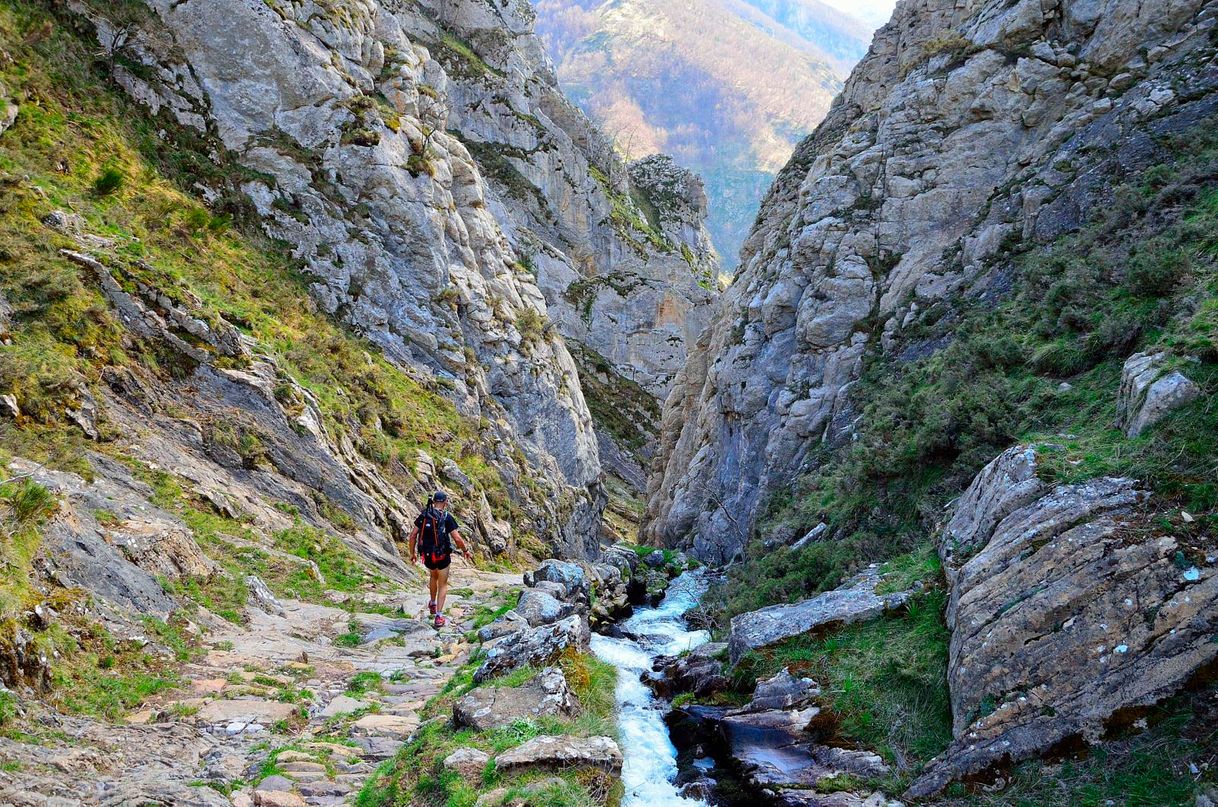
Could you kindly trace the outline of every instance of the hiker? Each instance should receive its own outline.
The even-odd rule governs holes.
[[[459,533],[457,521],[448,511],[448,496],[442,491],[436,491],[429,499],[423,511],[415,521],[415,528],[409,537],[410,563],[417,562],[418,554],[422,556],[424,565],[429,571],[429,613],[434,615],[434,625],[438,629],[446,624],[443,609],[447,592],[452,549],[450,538],[455,541],[463,555],[470,556],[467,547]]]

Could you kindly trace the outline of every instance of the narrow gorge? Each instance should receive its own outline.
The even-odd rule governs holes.
[[[0,803],[19,805],[685,806],[1215,805],[1218,793],[1218,1],[1191,0],[900,0],[855,66],[869,28],[840,4],[694,1],[683,6],[543,1],[484,0],[8,0],[0,5],[0,700]],[[453,559],[445,624],[407,547],[418,513],[433,491],[447,491],[470,554]],[[750,228],[730,187],[749,172],[741,148],[779,164],[799,135]],[[571,100],[606,121],[647,108],[650,138],[679,144],[679,161],[649,146],[638,160]],[[745,238],[739,256],[717,254],[714,238]]]

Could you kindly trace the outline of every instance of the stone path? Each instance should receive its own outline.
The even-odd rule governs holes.
[[[470,648],[463,635],[472,628],[476,605],[521,585],[520,575],[482,572],[466,567],[454,570],[457,594],[449,597],[449,624],[439,632],[429,625],[426,590],[367,596],[404,611],[394,616],[284,600],[282,616],[249,608],[249,625],[216,624],[205,638],[206,654],[182,667],[185,686],[150,701],[120,726],[46,713],[42,721],[52,728],[43,742],[19,742],[0,738],[0,803],[44,805],[156,803],[187,805],[258,805],[287,807],[348,804],[378,765],[393,755],[419,725],[418,711],[467,659]]]

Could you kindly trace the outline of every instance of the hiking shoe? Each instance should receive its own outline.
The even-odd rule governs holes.
[[[437,614],[434,621],[434,625],[436,628],[440,628],[447,624],[447,620],[443,615]]]
[[[434,601],[430,601],[428,607],[429,614],[435,615],[437,611],[437,603]]]

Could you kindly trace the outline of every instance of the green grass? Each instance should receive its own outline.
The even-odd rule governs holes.
[[[530,783],[553,773],[532,772],[502,776],[489,765],[480,782],[468,782],[442,766],[442,760],[459,747],[477,747],[492,755],[503,752],[541,734],[614,735],[616,670],[592,656],[569,651],[558,660],[584,711],[574,719],[542,718],[534,721],[524,720],[487,732],[455,728],[447,718],[456,699],[473,688],[472,675],[480,660],[476,656],[447,683],[446,687],[423,708],[424,718],[441,718],[425,722],[411,742],[369,779],[354,803],[363,807],[384,807],[422,803],[471,807],[480,793],[496,787],[507,787],[509,793],[523,794]],[[589,807],[620,797],[620,788],[605,775],[584,771],[559,771],[563,783],[540,793],[529,791],[527,804]],[[531,668],[499,678],[487,685],[519,685],[538,672]]]
[[[1212,684],[1197,692],[1179,696],[1149,710],[1145,718],[1150,728],[1109,737],[1102,745],[1051,762],[1031,761],[1016,766],[1006,777],[1009,784],[1000,793],[988,794],[978,787],[971,794],[965,785],[952,785],[943,804],[947,807],[1034,807],[1049,804],[1067,804],[1079,807],[1104,807],[1112,803],[1124,807],[1193,807],[1201,787],[1218,788],[1218,721],[1213,706],[1215,690]],[[1195,765],[1199,772],[1195,775],[1188,766]]]
[[[0,556],[5,560],[6,570],[0,578],[0,622],[12,620],[36,603],[32,601],[42,596],[31,587],[31,581],[35,579],[32,563],[40,545],[39,527],[54,511],[56,504],[53,496],[46,488],[27,478],[0,486]]]
[[[356,674],[349,680],[345,691],[347,695],[356,696],[371,692],[384,692],[384,680],[379,673],[371,671],[363,671]]]
[[[333,641],[335,646],[347,648],[354,648],[359,646],[362,642],[362,634],[359,629],[358,623],[352,619],[348,624],[348,629],[343,633],[336,636]]]
[[[117,721],[153,696],[175,688],[183,682],[172,664],[179,660],[179,655],[168,661],[151,654],[134,642],[114,637],[98,625],[72,622],[70,631],[57,624],[38,635],[37,641],[48,654],[58,653],[59,662],[52,667],[54,690],[50,701],[63,711]],[[167,626],[155,629],[167,635],[175,632]]]
[[[826,637],[799,636],[777,646],[747,654],[733,671],[737,688],[745,689],[787,667],[793,674],[812,678],[820,684],[838,721],[838,735],[875,749],[891,763],[898,762],[915,769],[945,748],[951,738],[951,716],[946,681],[948,632],[943,620],[944,594],[936,589],[912,600],[908,613],[848,626]]]

